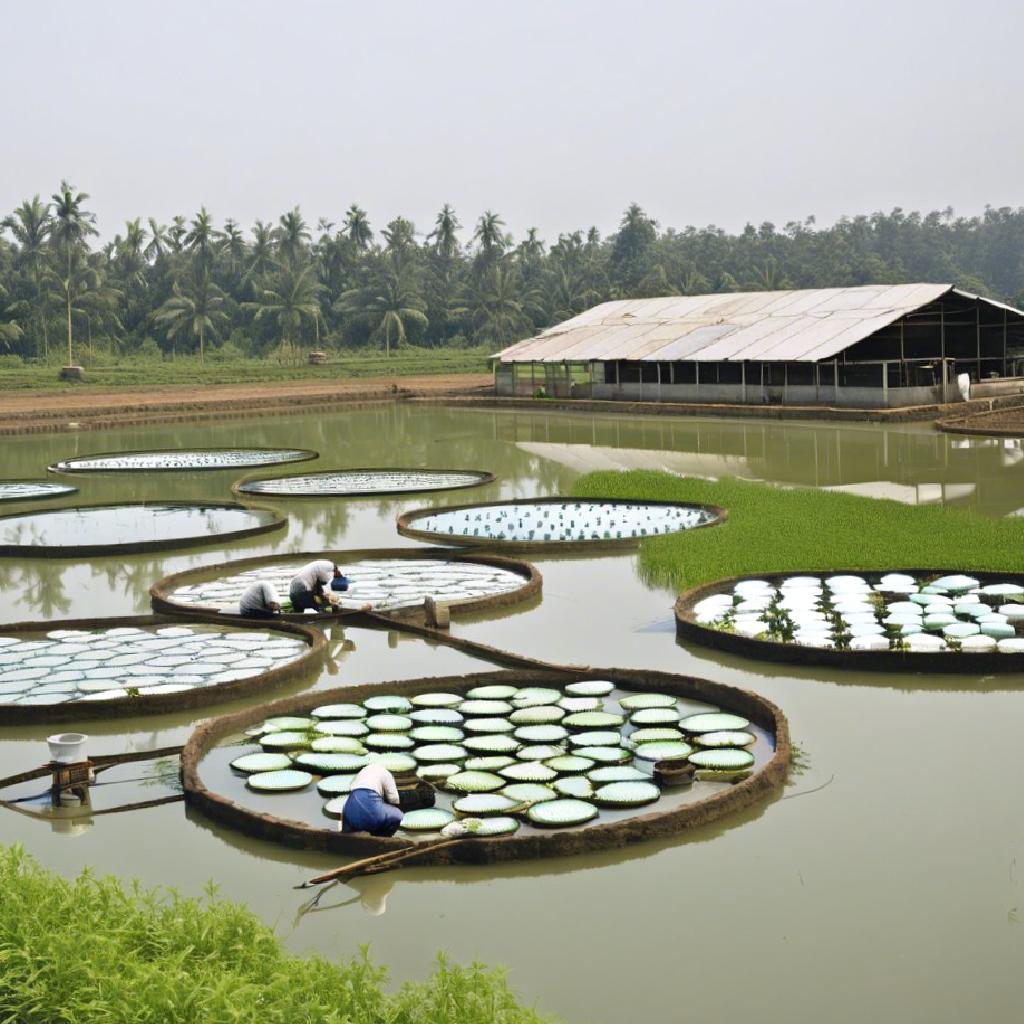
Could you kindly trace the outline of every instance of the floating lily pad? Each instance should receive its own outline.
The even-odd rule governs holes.
[[[479,820],[479,824],[474,833],[478,837],[483,838],[496,837],[515,833],[519,828],[519,822],[512,817],[500,816],[486,817]]]
[[[265,728],[286,731],[301,731],[312,729],[316,723],[312,718],[306,717],[284,716],[282,717],[275,717],[266,719],[263,724]]]
[[[442,783],[451,775],[463,770],[461,765],[453,763],[443,763],[439,764],[425,764],[420,766],[416,772],[417,776],[425,781],[436,783]]]
[[[320,735],[335,736],[357,738],[367,735],[370,731],[364,720],[352,719],[340,719],[336,720],[326,720],[318,722],[313,733]]]
[[[318,706],[312,710],[311,715],[316,718],[323,719],[361,719],[366,717],[368,713],[366,708],[355,704],[336,704]]]
[[[622,743],[623,737],[619,731],[605,730],[588,730],[568,736],[568,742],[572,747],[594,746],[618,746]]]
[[[468,717],[463,724],[463,728],[467,733],[478,734],[490,734],[506,733],[514,731],[514,725],[508,719],[499,718]]]
[[[399,827],[404,831],[417,832],[437,832],[456,818],[451,811],[441,808],[423,808],[405,812]]]
[[[557,702],[562,696],[561,692],[554,689],[542,687],[527,687],[519,690],[512,701],[513,705],[519,709],[558,703]]]
[[[656,693],[639,693],[629,695],[619,700],[620,706],[631,711],[636,711],[657,708],[673,708],[677,701],[672,695]]]
[[[586,680],[565,685],[565,692],[571,696],[594,697],[601,697],[610,694],[614,689],[614,684],[608,681],[600,680]]]
[[[692,754],[694,748],[688,743],[681,741],[664,741],[638,745],[633,752],[638,759],[653,761],[666,760],[684,760]]]
[[[337,753],[366,754],[366,749],[357,738],[342,736],[323,736],[312,739],[311,750],[318,753]]]
[[[506,780],[500,776],[489,772],[471,771],[463,771],[447,777],[446,784],[447,788],[466,793],[474,793],[495,792],[505,786]]]
[[[602,785],[615,782],[625,782],[649,780],[650,776],[632,766],[626,765],[608,765],[594,768],[587,773],[587,778],[596,785]]]
[[[368,749],[382,751],[399,751],[410,750],[415,746],[415,741],[405,733],[371,733],[363,738],[363,743]]]
[[[381,695],[368,698],[362,704],[369,712],[382,712],[402,714],[412,710],[412,705],[409,699],[395,695]]]
[[[463,766],[465,770],[492,772],[496,772],[514,763],[517,758],[507,755],[484,755],[467,758]]]
[[[505,701],[491,700],[465,700],[458,707],[459,713],[466,716],[495,717],[509,714],[513,709],[511,704]]]
[[[417,768],[417,763],[413,757],[407,754],[398,752],[371,752],[367,757],[367,762],[373,764],[380,764],[394,774],[405,774],[414,772]]]
[[[366,756],[349,753],[328,753],[306,752],[297,755],[294,759],[295,764],[304,769],[321,774],[342,772],[365,765],[368,761]]]
[[[575,713],[589,711],[600,710],[603,706],[603,702],[601,698],[597,697],[570,697],[562,697],[558,702],[556,706],[568,713]]]
[[[483,734],[467,736],[464,740],[462,745],[469,751],[479,754],[514,754],[521,745],[517,738],[504,734]]]
[[[728,730],[744,730],[749,725],[749,721],[741,716],[728,713],[708,713],[704,714],[692,715],[680,721],[680,728],[689,733],[697,733],[714,732]]]
[[[621,747],[607,746],[587,746],[574,749],[574,753],[580,756],[585,757],[602,764],[619,764],[628,762],[632,757],[632,752]]]
[[[590,780],[583,776],[571,776],[558,779],[553,783],[554,789],[558,796],[587,800],[593,796],[594,788]]]
[[[457,743],[463,739],[464,735],[462,730],[452,726],[417,726],[410,731],[409,736],[418,743],[427,743],[431,744],[442,743]]]
[[[566,728],[578,730],[595,730],[619,727],[625,722],[623,715],[602,711],[593,711],[591,712],[583,712],[567,715],[561,722]]]
[[[594,802],[599,806],[622,807],[633,807],[654,802],[660,797],[661,791],[655,783],[644,781],[635,781],[631,782],[616,782],[605,785],[596,790],[593,797]]]
[[[351,785],[355,778],[356,774],[335,774],[323,778],[315,785],[320,796],[330,797],[347,794],[351,791]]]
[[[277,771],[291,768],[291,759],[285,753],[250,753],[239,757],[232,761],[230,765],[235,770],[247,773]]]
[[[403,715],[387,713],[370,715],[365,721],[367,728],[375,733],[407,732],[412,729],[414,724],[411,718]]]
[[[525,761],[544,761],[550,758],[566,753],[566,748],[560,744],[529,744],[516,751],[516,758]]]
[[[514,710],[510,716],[510,721],[515,725],[531,725],[557,723],[566,716],[566,710],[556,705],[538,705]]]
[[[592,820],[598,815],[598,810],[593,804],[577,799],[561,799],[535,804],[528,809],[527,816],[532,823],[541,827],[564,827],[580,825]]]
[[[249,775],[246,780],[246,785],[255,790],[263,792],[277,792],[296,791],[306,788],[312,781],[313,777],[309,772],[290,769],[254,773]]]
[[[472,699],[498,700],[506,701],[515,696],[518,692],[518,688],[514,686],[498,684],[476,687],[467,691],[466,697]]]
[[[439,692],[433,692],[416,695],[410,698],[411,704],[416,707],[423,708],[453,708],[459,705],[465,699],[458,694]]]
[[[528,782],[545,783],[553,781],[558,775],[557,771],[539,762],[516,762],[500,770],[499,774],[509,781],[518,782]]]
[[[634,730],[628,737],[629,742],[639,745],[646,743],[683,740],[683,738],[678,729],[653,727]]]
[[[555,799],[557,794],[549,785],[527,782],[519,782],[505,786],[500,792],[518,804],[531,804]]]
[[[679,712],[673,707],[659,707],[639,710],[630,715],[629,722],[636,727],[648,726],[675,725],[679,722]]]
[[[431,725],[441,725],[458,726],[464,722],[464,716],[457,711],[446,708],[438,708],[434,709],[422,709],[411,712],[409,716],[416,724]]]
[[[568,731],[563,725],[543,724],[539,725],[522,726],[515,729],[514,734],[515,738],[525,744],[544,744],[557,743],[568,736]]]
[[[452,763],[465,760],[468,755],[467,750],[462,746],[446,743],[435,743],[417,747],[413,752],[413,756],[419,763]]]
[[[500,792],[490,793],[471,793],[454,801],[452,806],[457,814],[472,816],[482,816],[504,814],[520,806],[521,803]]]
[[[334,819],[341,819],[343,816],[344,808],[348,798],[348,794],[344,794],[335,797],[323,805],[323,814]]]
[[[701,768],[720,770],[736,770],[748,768],[754,764],[754,756],[749,751],[726,748],[724,749],[707,749],[698,751],[690,755],[689,762]]]
[[[702,748],[726,747],[742,748],[752,746],[756,741],[756,736],[752,733],[745,731],[721,731],[701,734],[695,736],[695,742]]]
[[[259,741],[261,746],[270,750],[288,750],[309,748],[311,744],[311,737],[308,732],[280,731],[264,734]]]
[[[559,773],[573,774],[578,773],[583,773],[594,767],[595,763],[592,759],[575,755],[558,755],[543,762],[546,766]]]

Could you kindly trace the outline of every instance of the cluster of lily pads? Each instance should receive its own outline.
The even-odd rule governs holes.
[[[66,484],[44,480],[8,480],[0,482],[0,501],[14,501],[53,498],[75,493],[78,489]]]
[[[234,504],[212,505],[190,505],[174,502],[149,502],[136,504],[72,507],[28,512],[0,517],[0,544],[25,547],[30,555],[32,546],[57,547],[108,546],[112,549],[129,544],[170,544],[175,541],[213,538],[260,527],[277,519],[272,512]]]
[[[152,627],[129,627],[52,630],[44,634],[24,636],[0,636],[0,704],[39,705],[174,693],[251,677],[294,661],[309,650],[305,641],[290,634],[242,630],[210,625]]]
[[[539,828],[579,826],[598,818],[602,809],[625,810],[655,803],[663,794],[652,769],[657,762],[694,765],[697,780],[736,779],[748,774],[756,759],[749,749],[757,741],[747,719],[711,706],[659,693],[623,692],[608,680],[587,680],[556,687],[484,685],[465,693],[430,692],[408,697],[390,694],[375,695],[362,702],[319,706],[306,715],[273,717],[246,732],[262,749],[247,751],[231,761],[231,768],[245,775],[247,787],[260,792],[291,792],[315,787],[327,816],[339,819],[357,772],[367,764],[380,763],[398,776],[414,774],[437,788],[437,806],[406,812],[400,827],[408,833],[436,832],[457,818],[469,822],[476,834],[495,835],[516,832],[522,821]]]
[[[409,520],[408,528],[444,536],[488,539],[496,541],[523,543],[624,540],[675,533],[709,523],[715,516],[711,511],[697,507],[640,503],[616,503],[582,500],[568,500],[561,502],[498,504],[424,513]]]
[[[54,472],[105,472],[207,470],[244,468],[307,460],[316,454],[306,450],[290,449],[222,448],[224,449],[163,450],[111,453],[78,456],[59,461],[48,468]]]
[[[358,606],[368,603],[381,610],[421,605],[428,594],[440,601],[450,602],[494,596],[515,590],[524,585],[524,577],[505,569],[477,562],[455,562],[437,559],[396,559],[371,559],[343,564],[340,568],[350,581],[349,589],[344,595],[343,606]],[[255,582],[266,581],[273,584],[282,598],[287,600],[290,582],[304,563],[274,563],[213,580],[180,586],[169,594],[170,600],[179,605],[237,612],[239,599],[246,588]]]
[[[706,597],[693,606],[693,615],[699,624],[751,637],[815,647],[865,651],[954,651],[1024,653],[1024,637],[1017,632],[1024,623],[1024,586],[1009,580],[986,583],[968,575],[915,575],[895,572],[869,578],[861,575],[793,576],[774,581],[751,579],[738,581],[730,591]]]
[[[480,484],[489,474],[472,471],[377,469],[373,470],[338,470],[266,479],[246,481],[237,486],[239,491],[250,494],[284,496],[342,496],[370,494],[412,492],[469,487]]]

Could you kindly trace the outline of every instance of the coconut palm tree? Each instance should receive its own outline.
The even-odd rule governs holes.
[[[166,225],[160,225],[153,216],[148,218],[150,238],[144,250],[144,255],[147,260],[155,262],[165,255],[169,248],[168,229]]]
[[[358,249],[365,251],[370,247],[373,235],[367,215],[357,204],[353,204],[346,213],[345,222],[345,232]]]
[[[278,226],[274,233],[282,259],[293,263],[298,261],[305,254],[311,235],[297,205],[295,208],[280,217]]]
[[[275,263],[275,270],[265,285],[259,289],[255,301],[243,303],[243,307],[254,312],[254,322],[267,318],[275,321],[281,333],[281,352],[292,356],[295,349],[294,343],[305,321],[312,321],[318,330],[320,311],[319,295],[324,289],[316,277],[316,269],[312,261],[296,264],[286,260]]]
[[[42,338],[44,357],[48,355],[47,305],[43,282],[48,254],[48,241],[51,225],[50,204],[43,204],[37,194],[33,199],[24,201],[3,223],[12,233],[18,246],[15,263],[26,267],[34,289],[36,301],[33,315]],[[38,346],[38,337],[34,341]]]
[[[495,346],[505,345],[531,333],[534,326],[532,315],[543,318],[543,311],[539,308],[538,297],[531,293],[521,294],[518,280],[513,270],[499,263],[491,267],[468,287],[465,308],[473,327],[475,340],[479,343]]]
[[[450,204],[445,203],[436,219],[434,229],[427,239],[433,239],[433,250],[439,256],[449,260],[453,259],[458,255],[460,246],[457,235],[462,226]]]
[[[217,235],[211,216],[203,205],[192,221],[188,232],[184,238],[185,245],[192,252],[197,268],[201,272],[211,266]]]
[[[498,214],[488,210],[478,220],[473,238],[479,244],[479,255],[487,266],[504,253],[509,241],[508,237],[503,233],[504,222]]]
[[[383,342],[386,357],[390,356],[392,340],[397,348],[406,343],[409,331],[414,325],[424,330],[428,325],[424,301],[420,292],[418,269],[410,260],[399,253],[393,253],[384,261],[380,271],[365,287],[345,292],[335,307],[338,311],[350,315],[370,328],[370,338]]]
[[[72,309],[75,294],[92,286],[91,277],[94,273],[85,256],[88,251],[86,238],[96,234],[95,215],[82,209],[89,195],[78,191],[64,179],[58,192],[52,196],[54,220],[49,233],[57,251],[61,275],[59,279],[66,309],[68,367],[73,365],[73,342]]]
[[[223,309],[225,298],[223,291],[212,281],[209,270],[197,268],[194,273],[176,281],[173,286],[173,295],[163,303],[153,316],[154,321],[164,327],[168,337],[173,339],[182,336],[197,339],[201,364],[205,356],[205,341],[207,336],[217,337],[221,326],[229,320]]]
[[[242,280],[246,283],[257,283],[263,280],[270,272],[274,265],[274,232],[271,226],[264,222],[257,220],[253,228],[253,240],[250,249],[250,263]]]

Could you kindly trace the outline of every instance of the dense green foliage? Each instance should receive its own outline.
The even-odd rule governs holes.
[[[606,472],[590,473],[576,480],[572,492],[580,497],[671,500],[711,504],[726,508],[729,517],[723,525],[641,541],[640,568],[650,581],[682,589],[729,576],[807,570],[917,568],[1024,571],[1024,518],[993,519],[946,506],[908,506],[895,502],[811,489],[793,489],[732,479],[714,481],[679,477],[659,471]]]
[[[913,281],[943,281],[1019,304],[1024,302],[1024,209],[987,209],[981,217],[955,218],[950,210],[922,215],[898,210],[846,219],[820,230],[811,219],[777,229],[769,222],[734,235],[714,227],[661,230],[635,203],[627,209],[617,232],[603,240],[595,228],[563,235],[548,247],[532,229],[517,243],[493,211],[482,214],[468,240],[454,211],[445,204],[428,233],[418,234],[409,219],[395,218],[376,237],[366,213],[353,203],[338,224],[321,217],[313,230],[296,207],[273,224],[258,221],[247,234],[230,218],[218,226],[205,207],[191,218],[178,216],[168,225],[136,218],[98,251],[90,248],[98,231],[85,194],[64,182],[50,202],[28,199],[3,220],[0,235],[0,350],[26,357],[66,361],[81,343],[109,354],[207,352],[227,343],[238,353],[290,361],[302,346],[323,348],[485,346],[491,351],[610,298]]]
[[[298,957],[287,954],[271,930],[246,909],[209,895],[202,901],[125,886],[114,878],[98,878],[87,872],[72,882],[45,871],[18,846],[0,851],[0,1020],[28,1024],[173,1024],[187,1021],[285,1024],[541,1024],[543,1017],[517,1004],[500,973],[475,964],[463,969],[440,958],[437,970],[426,982],[405,984],[395,995],[385,992],[385,971],[371,964],[365,954],[339,965],[318,957]]]

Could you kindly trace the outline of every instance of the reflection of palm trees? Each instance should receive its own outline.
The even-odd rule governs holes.
[[[15,588],[19,589],[25,604],[45,619],[66,616],[71,606],[71,598],[63,584],[62,572],[51,564],[39,568],[25,567]]]
[[[103,568],[93,567],[93,577],[105,576],[110,590],[115,591],[121,588],[126,596],[131,596],[136,607],[144,609],[149,605],[149,587],[165,574],[162,559],[154,558],[140,560],[136,558],[129,561],[108,562]]]

